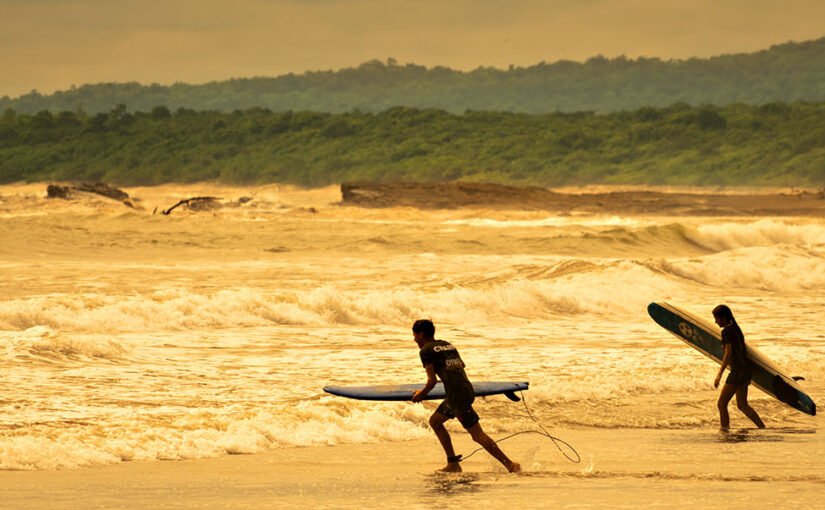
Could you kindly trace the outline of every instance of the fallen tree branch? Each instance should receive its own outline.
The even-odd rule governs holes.
[[[206,196],[200,197],[193,197],[181,200],[170,208],[161,211],[163,215],[170,215],[171,211],[178,207],[182,205],[188,205],[192,202],[204,200],[214,201],[219,199],[218,197]]]

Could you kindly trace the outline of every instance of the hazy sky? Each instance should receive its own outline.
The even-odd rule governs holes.
[[[466,69],[487,66],[529,65],[562,59],[583,60],[596,54],[680,58],[752,51],[790,40],[801,41],[825,36],[825,1],[821,0],[634,0],[138,0],[0,0],[0,94],[15,97],[34,88],[44,94],[84,83],[138,81],[142,83],[204,82],[234,77],[273,76],[289,72],[350,67],[374,58]]]

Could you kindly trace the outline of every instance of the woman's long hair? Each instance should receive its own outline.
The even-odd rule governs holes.
[[[727,305],[721,304],[717,306],[712,310],[713,316],[719,318],[727,319],[729,325],[733,327],[734,331],[736,331],[744,344],[744,336],[734,317],[732,311]]]

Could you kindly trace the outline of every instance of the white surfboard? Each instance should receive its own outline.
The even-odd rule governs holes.
[[[424,384],[397,384],[395,385],[348,386],[326,386],[322,389],[328,393],[339,396],[362,400],[393,401],[407,401],[411,399],[415,391],[423,388]],[[472,383],[475,396],[485,396],[499,394],[503,394],[508,398],[514,401],[520,400],[514,393],[518,391],[528,390],[529,382],[524,381],[520,382],[482,382]],[[445,398],[444,383],[438,382],[425,398],[427,400]]]

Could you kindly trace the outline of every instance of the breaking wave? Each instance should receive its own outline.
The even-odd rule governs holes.
[[[179,289],[124,296],[93,293],[51,295],[16,299],[0,302],[0,329],[21,331],[36,327],[46,327],[56,331],[105,333],[168,330],[174,331],[271,325],[404,324],[423,316],[450,323],[479,323],[502,319],[539,319],[562,315],[594,314],[605,315],[636,313],[652,300],[669,299],[697,286],[721,289],[797,293],[825,287],[825,252],[810,248],[784,246],[742,248],[694,258],[586,261],[571,259],[513,266],[488,278],[424,289],[409,288],[364,290],[340,289],[333,285],[293,292],[275,292],[257,288],[226,289],[210,294],[192,293]]]
[[[124,416],[120,421],[110,417],[104,425],[88,426],[81,422],[47,423],[4,430],[0,440],[0,470],[34,470],[74,468],[136,460],[172,460],[208,458],[229,454],[250,454],[285,447],[331,445],[347,443],[373,443],[429,436],[427,428],[428,411],[421,406],[403,405],[342,405],[325,397],[324,402],[308,401],[278,405],[267,409],[216,408],[204,409],[163,409],[159,412]]]
[[[793,224],[782,221],[765,219],[750,223],[725,222],[716,224],[692,225],[680,223],[673,223],[665,225],[651,225],[639,227],[627,226],[594,232],[589,230],[579,235],[588,242],[618,243],[636,248],[646,248],[645,252],[657,252],[670,257],[697,250],[708,254],[747,248],[788,246],[802,248],[813,248],[825,246],[825,225],[817,223],[801,224]]]
[[[277,293],[247,288],[220,291],[210,295],[166,291],[147,295],[117,296],[93,293],[45,296],[0,302],[0,328],[20,331],[36,327],[46,327],[56,331],[107,333],[164,330],[194,330],[206,328],[251,327],[271,325],[390,324],[406,323],[422,316],[429,316],[438,321],[476,323],[496,318],[540,318],[563,314],[600,313],[620,313],[642,309],[652,296],[668,295],[674,286],[665,279],[655,276],[648,268],[633,262],[621,261],[602,266],[584,265],[573,269],[563,262],[544,279],[529,279],[517,276],[469,287],[462,286],[425,292],[412,289],[361,291],[342,290],[330,285],[302,292]],[[536,271],[535,267],[523,271]]]

